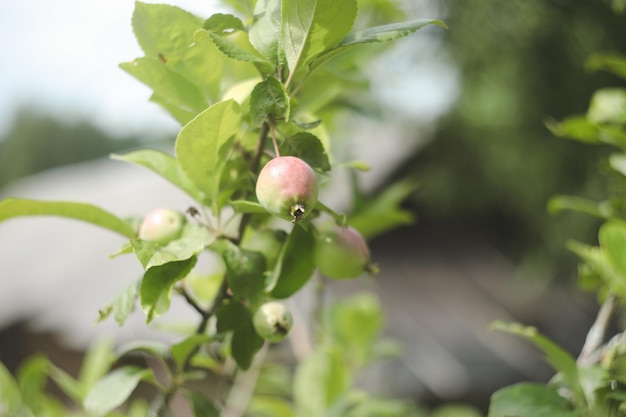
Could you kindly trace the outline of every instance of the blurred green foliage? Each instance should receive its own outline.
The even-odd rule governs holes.
[[[547,200],[554,194],[563,193],[598,198],[605,194],[604,185],[599,185],[598,165],[607,150],[565,141],[552,135],[545,126],[545,120],[586,111],[591,93],[600,86],[624,84],[622,80],[606,73],[586,74],[583,63],[593,51],[626,51],[626,26],[623,18],[614,14],[609,2],[592,2],[585,0],[518,0],[514,1],[482,0],[447,1],[449,31],[445,33],[447,49],[460,70],[461,93],[453,109],[441,122],[436,137],[399,171],[400,177],[409,174],[422,178],[422,186],[415,195],[414,203],[423,223],[445,224],[451,227],[460,227],[484,234],[515,261],[531,268],[532,272],[553,277],[568,275],[574,272],[575,258],[565,250],[565,240],[572,237],[588,241],[595,237],[598,221],[576,214],[552,217],[546,211]]]
[[[38,111],[23,109],[18,111],[12,125],[6,134],[0,138],[0,188],[18,178],[63,165],[89,160],[103,156],[113,152],[138,146],[141,142],[139,138],[133,137],[114,138],[101,129],[85,120],[78,120],[72,123],[66,122]]]

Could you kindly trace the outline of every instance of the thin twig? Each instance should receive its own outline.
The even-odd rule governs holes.
[[[598,351],[601,348],[606,337],[606,332],[613,314],[615,306],[615,295],[609,295],[600,308],[595,320],[588,333],[582,349],[577,361],[578,365],[587,366],[593,364],[594,352]]]

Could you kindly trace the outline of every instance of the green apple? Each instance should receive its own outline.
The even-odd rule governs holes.
[[[263,304],[259,308],[255,313],[253,317],[253,325],[258,335],[271,342],[280,342],[287,336],[293,324],[293,319],[291,314],[287,308],[280,302],[271,301]]]
[[[314,258],[316,266],[320,272],[328,277],[340,279],[349,278],[354,278],[362,274],[368,265],[370,258],[370,252],[367,243],[361,234],[354,228],[347,226],[343,227],[338,225],[333,225],[332,227],[324,231],[317,236],[314,252]]]

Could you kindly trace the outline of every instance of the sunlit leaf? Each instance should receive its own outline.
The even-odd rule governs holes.
[[[255,63],[267,63],[266,59],[257,55],[256,54],[245,49],[226,38],[209,31],[208,35],[220,51],[230,58],[240,61]]]
[[[625,176],[626,176],[626,154],[623,153],[617,154],[618,153],[610,155],[609,159],[609,163],[611,167],[612,168],[616,171]]]
[[[195,42],[194,35],[197,30],[202,28],[203,23],[200,18],[176,6],[165,4],[155,4],[136,2],[132,20],[133,29],[137,39],[146,56],[158,60],[170,69],[192,83],[203,95],[215,100],[219,93],[222,70],[221,65],[216,65],[219,60],[219,53],[210,40]],[[158,89],[151,85],[157,93]]]
[[[249,30],[250,41],[254,48],[272,63],[277,65],[279,61],[278,56],[278,46],[280,31],[281,13],[281,0],[257,0],[254,12],[254,19]]]
[[[54,201],[45,201],[14,198],[8,198],[0,202],[0,222],[13,218],[23,216],[56,216],[79,220],[116,232],[126,237],[133,238],[135,233],[129,225],[123,220],[99,207],[85,203]]]
[[[241,31],[245,29],[242,21],[237,17],[231,14],[216,13],[211,16],[205,21],[203,25],[203,29],[212,32],[220,33],[236,31]]]
[[[444,28],[448,28],[442,20],[430,19],[419,19],[398,23],[393,23],[365,29],[353,32],[344,37],[335,47],[326,51],[313,65],[317,66],[332,57],[341,52],[347,48],[366,43],[376,43],[392,41],[409,35],[429,25],[436,25]]]
[[[193,114],[197,114],[207,107],[208,103],[197,86],[183,76],[172,70],[157,58],[145,57],[135,59],[131,62],[127,62],[120,64],[121,68],[151,88],[158,97],[176,107],[182,110]]]
[[[591,99],[590,105],[587,113],[587,117],[591,122],[598,123],[626,123],[626,89],[620,88],[604,88],[595,91]]]
[[[283,0],[281,12],[281,36],[280,43],[285,55],[291,75],[300,67],[304,66],[313,58],[336,45],[348,34],[355,20],[357,11],[357,5],[355,0],[312,0],[303,2],[298,0]]]
[[[204,111],[182,128],[176,140],[176,155],[181,167],[189,179],[212,200],[217,197],[222,170],[226,163],[225,153],[229,141],[239,132],[241,117],[241,111],[239,106],[233,99],[215,104]]]
[[[146,270],[169,262],[186,260],[202,252],[213,237],[207,227],[197,223],[189,222],[184,225],[181,236],[177,239],[170,242],[166,245],[161,245],[154,242],[137,239],[131,241],[131,245],[138,259]]]
[[[201,193],[194,184],[186,175],[174,157],[164,152],[151,149],[144,149],[131,152],[122,155],[112,154],[110,158],[133,163],[143,166],[160,175],[184,191],[197,201],[202,201],[203,197]]]

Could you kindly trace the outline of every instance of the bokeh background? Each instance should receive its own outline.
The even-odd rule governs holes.
[[[419,184],[403,205],[417,216],[416,223],[380,236],[370,243],[383,270],[379,281],[333,285],[336,296],[365,288],[377,290],[387,311],[388,334],[406,345],[406,357],[372,372],[369,384],[376,389],[429,402],[462,401],[484,407],[492,390],[520,379],[546,380],[551,374],[536,352],[516,340],[490,333],[486,328],[492,320],[511,319],[534,325],[575,353],[580,347],[597,308],[593,297],[575,290],[577,259],[564,248],[568,238],[595,243],[598,222],[578,214],[548,215],[546,201],[554,194],[573,194],[597,199],[605,195],[607,176],[602,164],[605,150],[553,137],[545,126],[546,120],[584,112],[594,89],[625,84],[610,74],[585,72],[584,62],[591,53],[601,51],[626,52],[626,18],[613,10],[613,2],[581,0],[426,0],[399,4],[410,16],[441,18],[450,29],[427,28],[386,48],[368,69],[370,93],[381,111],[345,120],[340,135],[351,137],[349,155],[373,165],[373,171],[358,178],[367,193],[375,194],[404,178]],[[138,170],[107,159],[107,155],[141,146],[168,147],[180,126],[149,100],[149,90],[116,66],[141,55],[130,25],[134,2],[26,0],[1,4],[0,10],[0,195],[93,201],[119,213],[141,214],[158,203],[185,209],[189,204],[185,197]],[[45,220],[18,220],[0,225],[0,276],[4,289],[0,301],[0,360],[13,369],[27,354],[47,349],[51,356],[72,361],[105,329],[129,339],[143,335],[140,320],[128,330],[92,325],[98,308],[120,290],[128,277],[140,273],[124,261],[106,259],[121,243],[90,228]],[[210,2],[169,1],[203,17],[219,10]],[[327,198],[339,207],[348,202],[340,185],[327,190]]]

